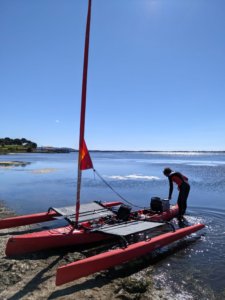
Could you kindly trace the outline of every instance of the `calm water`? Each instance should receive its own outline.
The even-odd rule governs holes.
[[[164,249],[158,254],[160,258],[155,264],[154,271],[160,285],[169,287],[172,293],[176,294],[176,299],[225,299],[225,230],[224,226],[225,212],[225,154],[205,153],[123,153],[101,152],[91,154],[95,168],[114,189],[129,201],[141,207],[148,207],[151,196],[158,196],[164,198],[168,197],[168,183],[162,172],[163,168],[167,166],[184,173],[189,178],[191,185],[191,191],[188,202],[188,220],[193,223],[203,221],[207,226],[202,235],[197,234],[186,240]],[[14,209],[18,214],[42,211],[46,211],[50,206],[58,206],[73,205],[75,201],[76,187],[76,175],[77,153],[68,154],[25,154],[0,156],[0,161],[20,161],[31,162],[26,167],[20,167],[0,168],[1,183],[0,188],[0,200],[4,200],[10,208]],[[83,171],[82,193],[81,197],[83,203],[95,200],[111,201],[119,199],[91,170]],[[172,202],[176,202],[178,192],[175,187]]]

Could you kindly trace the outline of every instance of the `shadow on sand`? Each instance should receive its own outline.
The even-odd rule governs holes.
[[[37,274],[25,285],[23,289],[19,291],[8,299],[9,300],[15,300],[22,299],[29,293],[37,289],[38,286],[53,276],[44,276],[46,272],[47,272],[53,268],[63,257],[63,255],[61,255],[57,258],[50,264],[45,268],[42,270]]]

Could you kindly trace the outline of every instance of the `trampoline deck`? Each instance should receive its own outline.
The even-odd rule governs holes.
[[[121,236],[125,237],[130,235],[151,230],[165,225],[165,223],[161,223],[145,221],[131,221],[129,222],[125,222],[117,224],[111,225],[105,225],[95,230],[96,231],[103,233],[117,236]]]
[[[112,211],[106,208],[95,202],[91,202],[93,203],[89,203],[80,205],[79,219],[79,223],[92,220],[97,219],[104,217],[113,216],[115,215]],[[61,207],[59,208],[51,207],[50,209],[55,211],[56,212],[61,216],[62,216],[71,223],[75,223],[75,206],[69,206],[65,207]]]

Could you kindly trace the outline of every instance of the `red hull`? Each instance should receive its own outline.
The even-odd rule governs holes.
[[[153,238],[151,240],[139,242],[134,244],[130,245],[126,248],[121,249],[121,248],[93,256],[58,268],[57,272],[56,281],[56,285],[61,285],[72,281],[82,277],[87,276],[96,272],[110,268],[116,266],[134,259],[147,254],[148,253],[169,244],[182,238],[203,228],[204,228],[204,224],[197,224],[177,230],[173,232],[166,233]]]
[[[15,227],[33,224],[43,222],[54,220],[55,217],[59,216],[56,212],[52,211],[50,213],[46,212],[34,214],[31,214],[22,216],[18,216],[4,219],[0,220],[0,229],[12,228]]]
[[[170,210],[163,212],[159,214],[154,214],[150,216],[150,220],[153,221],[159,222],[162,221],[168,221],[172,219],[178,215],[178,205],[173,205],[175,206],[171,206]]]
[[[8,257],[11,256],[19,255],[50,249],[70,246],[77,245],[83,245],[92,243],[100,241],[107,238],[103,234],[97,233],[88,233],[87,231],[74,229],[71,225],[63,227],[49,230],[48,230],[15,236],[10,238],[7,243],[5,252]]]
[[[103,234],[99,233],[89,233],[83,230],[76,230],[71,226],[67,226],[59,228],[37,232],[30,233],[11,237],[7,243],[5,252],[7,256],[12,256],[35,252],[44,250],[69,246],[90,244],[96,242],[109,239],[109,237]],[[174,206],[167,212],[165,212],[160,215],[156,214],[149,216],[149,220],[154,221],[165,220],[163,221],[169,220],[176,216],[178,212],[178,206]]]

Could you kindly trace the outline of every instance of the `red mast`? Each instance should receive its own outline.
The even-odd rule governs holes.
[[[91,4],[92,0],[88,0],[88,7],[87,20],[86,27],[85,44],[84,53],[83,74],[82,88],[81,103],[80,124],[80,128],[79,149],[78,166],[77,187],[76,212],[75,211],[76,220],[75,218],[76,223],[76,227],[78,224],[79,217],[80,201],[81,180],[82,178],[81,165],[82,153],[82,149],[84,141],[85,122],[86,100],[87,81],[88,65],[89,43],[90,30],[91,12]]]

